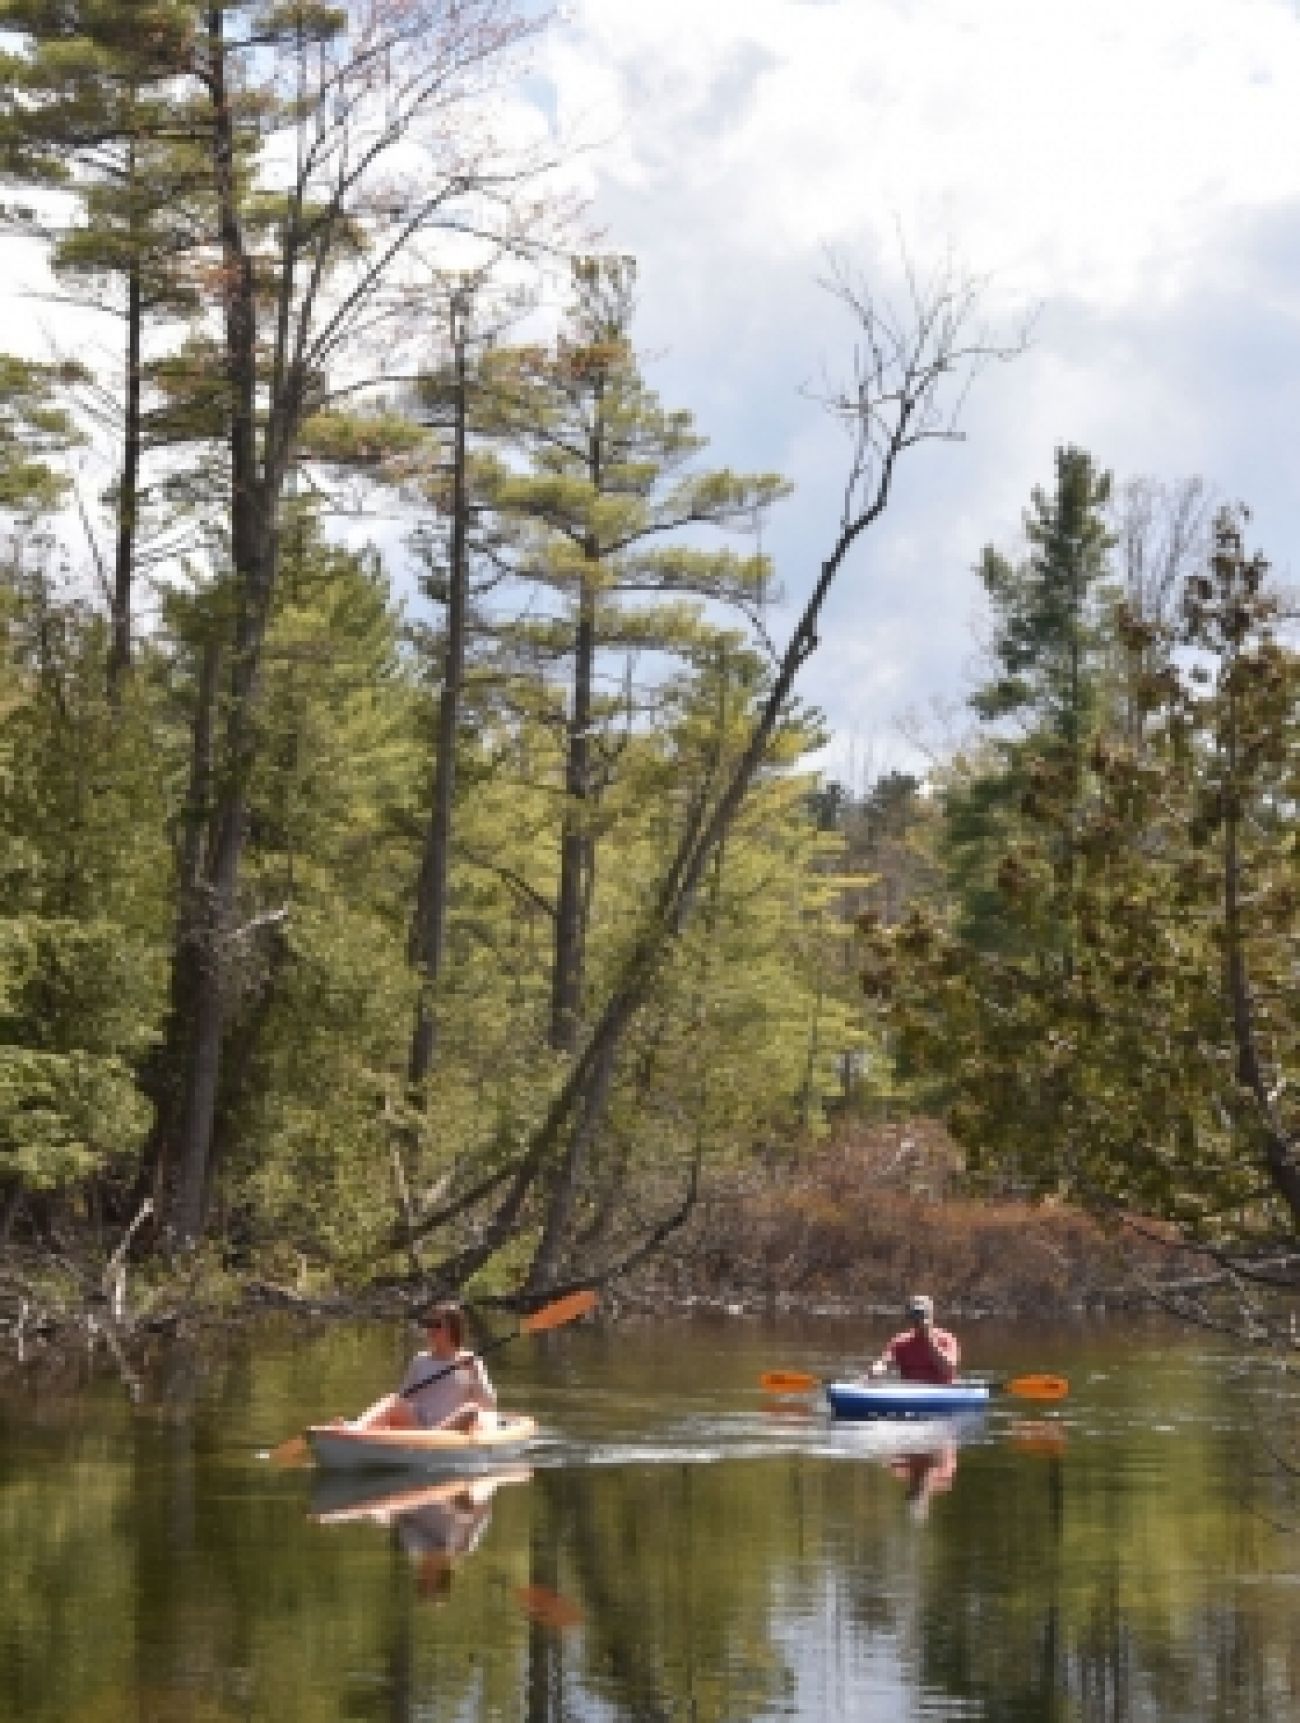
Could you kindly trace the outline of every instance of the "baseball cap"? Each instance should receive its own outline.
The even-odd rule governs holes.
[[[933,1319],[933,1301],[927,1294],[909,1294],[905,1307],[905,1313],[910,1318],[916,1319],[920,1318]]]

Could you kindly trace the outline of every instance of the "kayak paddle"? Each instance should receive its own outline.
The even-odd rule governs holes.
[[[1007,1394],[1020,1398],[1051,1401],[1066,1398],[1070,1392],[1068,1378],[1045,1374],[1032,1374],[1018,1377],[987,1380],[991,1392]],[[764,1373],[759,1378],[760,1386],[770,1394],[798,1394],[817,1390],[824,1386],[826,1379],[802,1372],[777,1370]]]
[[[478,1350],[480,1357],[522,1336],[546,1332],[577,1320],[591,1312],[598,1302],[595,1290],[584,1289],[555,1300],[522,1319],[517,1328],[488,1342]],[[308,1457],[309,1450],[305,1438],[300,1435],[289,1439],[270,1450],[267,1456],[273,1463],[284,1465],[300,1463]],[[401,1391],[404,1398],[412,1396],[459,1367],[459,1361],[453,1360]]]
[[[1022,1453],[1052,1459],[1060,1459],[1066,1451],[1068,1440],[1067,1432],[1060,1424],[1044,1420],[1034,1421],[1016,1421],[1010,1430],[1010,1442],[1012,1447]]]
[[[560,1632],[581,1626],[585,1618],[581,1607],[562,1595],[537,1585],[515,1586],[513,1594],[516,1602],[530,1620],[541,1626]]]

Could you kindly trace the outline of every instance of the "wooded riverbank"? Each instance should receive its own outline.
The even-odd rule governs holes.
[[[1106,1228],[1061,1203],[980,1199],[962,1191],[959,1154],[940,1127],[917,1119],[860,1129],[816,1149],[772,1155],[765,1164],[718,1172],[707,1182],[691,1220],[663,1250],[630,1275],[601,1289],[601,1319],[615,1320],[653,1310],[759,1316],[783,1314],[893,1316],[906,1289],[927,1288],[946,1317],[1056,1320],[1159,1310],[1185,1313],[1216,1279],[1207,1266],[1148,1228]],[[295,1278],[223,1267],[214,1253],[197,1252],[165,1272],[152,1263],[134,1269],[124,1252],[97,1254],[90,1238],[62,1238],[9,1255],[0,1277],[0,1326],[5,1370],[103,1347],[129,1380],[147,1352],[168,1339],[249,1321],[275,1309],[313,1320],[402,1317],[426,1296],[430,1281],[416,1273],[352,1285],[303,1273]],[[508,1294],[470,1287],[466,1301],[491,1321],[516,1303]]]

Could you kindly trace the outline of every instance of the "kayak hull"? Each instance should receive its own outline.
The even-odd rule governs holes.
[[[988,1405],[990,1390],[987,1383],[970,1381],[941,1384],[891,1380],[863,1382],[845,1381],[828,1383],[826,1391],[832,1415],[840,1421],[864,1421],[882,1419],[929,1419],[966,1416],[982,1411]]]
[[[311,1426],[306,1432],[307,1443],[317,1464],[331,1471],[370,1471],[382,1469],[442,1469],[469,1470],[500,1465],[501,1459],[522,1450],[537,1434],[536,1420],[524,1415],[499,1415],[491,1428],[472,1434],[448,1430],[354,1430],[345,1425]]]
[[[390,1524],[403,1515],[449,1503],[489,1500],[500,1487],[529,1482],[534,1474],[529,1466],[500,1463],[487,1470],[434,1478],[386,1469],[382,1471],[319,1471],[311,1486],[311,1516],[317,1524],[329,1525],[359,1522]]]

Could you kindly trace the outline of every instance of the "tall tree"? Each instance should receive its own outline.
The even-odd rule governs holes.
[[[842,518],[791,636],[735,748],[724,750],[684,810],[666,863],[659,873],[577,1056],[537,1123],[488,1180],[431,1204],[415,1223],[420,1233],[462,1222],[467,1210],[480,1209],[470,1241],[443,1259],[438,1278],[456,1286],[488,1262],[513,1238],[532,1195],[557,1190],[555,1167],[569,1162],[574,1133],[598,1121],[620,1053],[694,918],[706,880],[783,733],[798,673],[816,648],[823,607],[850,552],[880,519],[888,505],[897,468],[913,449],[954,435],[951,389],[959,393],[980,365],[1013,352],[972,327],[977,299],[970,287],[942,278],[925,287],[913,280],[913,297],[901,311],[881,302],[848,270],[837,270],[829,286],[858,324],[859,359],[849,383],[826,403],[850,434],[851,449]],[[586,1272],[615,1273],[618,1264],[592,1254]]]
[[[430,368],[419,383],[420,419],[441,434],[434,474],[424,476],[424,502],[434,505],[435,521],[423,523],[413,542],[425,565],[424,592],[441,610],[440,624],[419,633],[430,654],[430,677],[438,686],[429,815],[422,851],[409,949],[420,982],[408,1061],[409,1079],[417,1094],[433,1067],[438,1027],[438,993],[446,962],[455,807],[462,732],[466,722],[467,677],[476,638],[490,633],[483,617],[474,615],[476,598],[499,583],[508,569],[508,547],[490,498],[496,467],[493,443],[508,433],[511,413],[496,379],[497,318],[483,307],[488,296],[487,277],[456,279],[447,295],[447,347],[444,364]],[[476,585],[475,569],[484,571]]]
[[[1067,446],[1056,449],[1053,489],[1034,488],[1024,524],[1029,555],[1017,562],[988,546],[977,568],[992,607],[992,676],[972,694],[971,704],[982,719],[996,726],[984,755],[966,773],[950,774],[946,805],[946,844],[951,865],[960,882],[967,932],[992,944],[1005,941],[1010,930],[999,914],[996,878],[1019,807],[1026,799],[1052,803],[1060,809],[1061,850],[1053,863],[1058,885],[1056,959],[1068,962],[1071,942],[1070,911],[1074,857],[1068,829],[1085,791],[1085,744],[1101,709],[1108,630],[1104,589],[1113,540],[1104,514],[1111,492],[1110,474],[1099,471],[1086,451]]]
[[[147,332],[163,320],[195,311],[198,301],[189,263],[204,237],[201,214],[193,202],[198,145],[174,99],[173,73],[196,16],[193,0],[9,0],[2,22],[21,47],[0,57],[8,99],[0,109],[0,171],[26,188],[48,188],[35,204],[12,204],[5,213],[10,230],[49,242],[51,265],[63,281],[62,296],[120,319],[123,333],[121,384],[80,375],[78,394],[91,419],[112,427],[116,475],[108,493],[114,516],[112,568],[105,578],[111,622],[106,676],[114,698],[131,660],[134,598],[144,495]]]
[[[596,882],[598,808],[618,751],[606,733],[611,713],[627,710],[622,690],[602,698],[600,672],[610,653],[690,655],[705,637],[691,601],[756,602],[771,574],[765,559],[725,549],[709,552],[683,536],[687,528],[754,526],[786,488],[778,477],[699,469],[693,464],[704,445],[686,411],[665,409],[643,379],[632,341],[635,266],[627,257],[603,256],[575,260],[569,316],[552,353],[521,356],[523,429],[532,464],[528,475],[503,474],[497,506],[524,519],[529,530],[522,552],[522,573],[553,591],[559,612],[531,632],[539,653],[568,661],[570,681],[564,716],[563,785],[550,1039],[557,1051],[575,1051],[584,1019],[585,950]]]
[[[247,1],[204,5],[174,72],[190,89],[194,119],[208,138],[207,187],[216,231],[212,277],[220,311],[212,348],[222,386],[212,408],[225,439],[228,491],[227,633],[219,744],[196,888],[179,918],[175,963],[182,978],[168,1046],[180,1079],[161,1129],[159,1169],[171,1235],[184,1244],[203,1228],[222,1054],[228,967],[241,917],[241,866],[247,833],[249,783],[258,757],[256,713],[264,642],[276,590],[285,491],[317,417],[399,359],[404,315],[415,302],[422,248],[451,229],[518,234],[518,213],[510,194],[538,164],[505,157],[485,129],[494,80],[536,25],[506,0],[429,0],[351,7]]]
[[[213,1148],[225,1214],[235,1214],[243,1236],[279,1237],[309,1257],[353,1261],[399,1201],[402,1174],[392,1161],[388,1109],[402,1099],[391,1050],[411,1007],[405,953],[411,846],[408,831],[420,761],[413,682],[400,650],[399,620],[379,558],[330,544],[304,506],[287,517],[276,603],[267,636],[256,767],[250,783],[246,878],[265,909],[245,927],[228,974],[227,1028]]]

